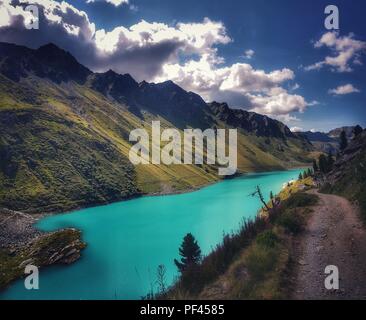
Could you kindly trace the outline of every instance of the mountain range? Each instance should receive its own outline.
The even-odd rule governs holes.
[[[0,206],[15,210],[31,212],[47,212],[62,211],[129,198],[143,194],[179,192],[203,186],[221,179],[214,165],[145,165],[133,166],[127,158],[131,144],[128,139],[130,131],[136,128],[143,128],[150,132],[152,120],[160,120],[162,127],[182,129],[187,128],[238,128],[238,173],[258,171],[280,170],[309,163],[313,146],[304,135],[291,132],[287,126],[280,122],[263,115],[239,109],[232,109],[225,103],[213,102],[207,103],[197,94],[188,92],[171,81],[160,83],[136,82],[130,74],[119,74],[111,70],[103,73],[95,73],[79,63],[71,54],[52,44],[33,49],[8,43],[0,43]]]
[[[354,126],[347,126],[343,127],[337,128],[327,132],[320,132],[308,131],[300,133],[305,137],[312,143],[316,150],[326,153],[332,153],[334,156],[339,150],[339,142],[340,142],[339,138],[342,131],[345,131],[347,139],[350,141],[352,139]]]

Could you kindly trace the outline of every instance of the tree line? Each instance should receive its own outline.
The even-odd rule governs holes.
[[[323,154],[320,155],[317,162],[314,158],[313,163],[313,169],[315,173],[319,172],[325,174],[333,170],[335,160],[333,154],[329,151],[327,155]],[[348,142],[347,135],[345,131],[346,130],[342,130],[339,137],[339,152],[336,154],[336,158],[340,158],[339,157],[345,150],[348,146]],[[362,127],[358,125],[354,127],[353,132],[353,137],[355,138],[360,135],[363,131]]]

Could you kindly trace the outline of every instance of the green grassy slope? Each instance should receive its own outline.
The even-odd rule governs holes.
[[[128,138],[131,129],[144,128],[150,132],[151,120],[160,120],[163,127],[174,127],[174,123],[143,109],[141,118],[129,111],[128,107],[85,86],[72,81],[58,83],[31,75],[16,83],[0,74],[0,206],[15,210],[21,210],[30,212],[63,211],[79,207],[114,201],[143,193],[176,192],[203,186],[221,179],[217,174],[217,168],[210,166],[182,165],[164,166],[144,165],[132,166],[128,159],[130,145]],[[240,172],[246,172],[284,169],[289,167],[302,165],[309,160],[305,155],[303,141],[293,138],[285,139],[260,137],[240,129],[238,137],[238,168]],[[226,127],[225,123],[218,122],[218,127]]]
[[[0,152],[1,157],[0,164],[0,200],[1,206],[21,210],[31,210],[37,208],[47,211],[62,210],[108,201],[112,201],[130,196],[138,192],[134,182],[136,174],[128,159],[103,137],[96,134],[92,129],[80,122],[71,120],[48,107],[34,106],[28,106],[13,108],[5,103],[1,103]]]

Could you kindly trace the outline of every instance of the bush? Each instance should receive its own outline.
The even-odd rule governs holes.
[[[268,230],[258,235],[256,240],[257,244],[263,247],[271,248],[275,247],[276,243],[278,242],[278,238],[275,233],[271,230]]]
[[[267,273],[273,270],[276,264],[278,256],[276,248],[267,248],[259,245],[255,245],[248,249],[248,253],[245,260],[247,268],[249,273],[253,278],[253,280],[259,280],[264,278]]]
[[[303,229],[304,221],[303,217],[293,210],[289,210],[285,212],[279,217],[277,223],[280,225],[284,227],[286,232],[296,234],[300,233]]]
[[[283,202],[283,207],[287,208],[291,208],[304,207],[315,205],[318,201],[318,196],[310,194],[304,193],[299,192],[294,194]]]

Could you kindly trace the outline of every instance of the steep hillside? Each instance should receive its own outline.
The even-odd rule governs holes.
[[[344,126],[346,127],[342,127],[331,130],[327,133],[328,136],[332,138],[339,139],[339,137],[342,131],[345,131],[348,139],[351,139],[353,135],[354,126]]]
[[[9,44],[0,44],[0,205],[10,209],[28,211],[63,211],[78,207],[113,201],[145,193],[174,192],[196,188],[218,180],[217,167],[206,165],[148,165],[132,166],[128,159],[128,153],[131,145],[128,140],[130,131],[136,128],[145,128],[149,133],[152,120],[160,120],[163,128],[176,127],[181,130],[187,127],[200,128],[238,127],[238,172],[278,170],[301,165],[308,161],[307,153],[312,147],[306,139],[294,134],[282,123],[257,114],[206,104],[198,95],[184,90],[170,81],[158,84],[144,82],[138,83],[129,75],[120,75],[110,70],[105,73],[93,73],[81,65],[68,53],[51,44],[35,50]]]
[[[317,151],[324,153],[332,153],[334,156],[339,150],[339,143],[338,138],[334,138],[330,137],[327,133],[319,132],[314,132],[309,131],[305,132],[299,133],[300,134],[308,139]]]
[[[366,132],[365,129],[362,133],[352,139],[347,147],[336,161],[333,170],[326,176],[326,184],[321,191],[328,193],[333,193],[341,195],[353,201],[356,201],[360,206],[364,219],[366,219],[366,164]]]
[[[331,153],[334,155],[338,153],[339,149],[339,138],[342,131],[345,131],[347,139],[350,140],[353,138],[353,134],[354,126],[347,126],[349,127],[344,127],[333,129],[326,133],[324,132],[315,132],[309,131],[298,133],[310,141],[317,151],[325,153]]]

